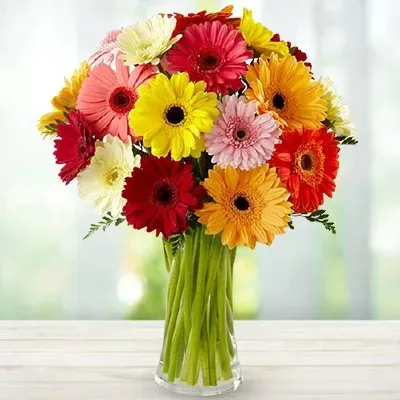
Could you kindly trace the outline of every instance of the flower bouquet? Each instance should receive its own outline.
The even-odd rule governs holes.
[[[295,217],[320,223],[335,234],[335,228],[322,206],[325,196],[332,197],[339,165],[339,146],[357,143],[347,109],[327,78],[316,79],[306,54],[253,19],[252,11],[245,9],[241,18],[232,18],[232,6],[215,13],[202,12],[185,16],[178,13],[157,15],[128,27],[110,32],[93,55],[83,62],[52,101],[53,110],[41,118],[38,127],[44,136],[54,138],[56,163],[62,165],[59,176],[66,185],[76,178],[80,197],[91,204],[102,217],[101,222],[92,225],[88,235],[99,229],[126,222],[134,228],[162,235],[166,267],[170,274],[167,302],[164,342],[156,378],[159,384],[180,393],[206,395],[216,394],[237,388],[242,379],[235,340],[233,318],[232,279],[237,246],[255,247],[257,242],[271,245],[275,236],[293,228]]]

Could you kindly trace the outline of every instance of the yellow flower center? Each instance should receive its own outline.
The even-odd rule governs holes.
[[[121,167],[115,166],[105,171],[104,176],[103,176],[105,184],[110,187],[114,186],[117,180],[118,180],[124,177],[123,171]]]

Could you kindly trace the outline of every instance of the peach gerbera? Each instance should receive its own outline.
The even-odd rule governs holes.
[[[157,70],[154,66],[148,65],[142,65],[138,66],[131,72],[129,72],[129,67],[124,65],[123,61],[118,55],[116,61],[116,71],[106,64],[102,63],[97,66],[90,72],[88,77],[84,82],[78,97],[77,107],[82,113],[87,121],[93,125],[93,131],[96,136],[101,139],[108,133],[114,136],[117,136],[126,143],[129,134],[134,137],[134,132],[128,127],[128,115],[134,106],[138,96],[137,91],[138,87],[155,75]]]

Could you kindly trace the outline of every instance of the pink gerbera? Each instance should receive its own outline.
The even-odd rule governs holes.
[[[188,72],[192,81],[197,81],[204,80],[207,84],[207,90],[227,94],[229,89],[236,91],[243,87],[242,76],[246,71],[246,60],[252,58],[253,52],[246,49],[246,43],[240,33],[231,26],[224,24],[219,21],[213,21],[202,24],[190,26],[184,31],[183,36],[173,49],[169,51],[166,60],[166,67],[169,72]]]
[[[116,60],[116,71],[106,64],[102,63],[95,67],[84,81],[77,100],[77,107],[84,115],[88,122],[92,124],[95,134],[101,139],[108,133],[114,136],[118,136],[122,140],[126,142],[129,134],[134,136],[128,125],[128,115],[134,106],[138,96],[137,91],[138,87],[155,74],[157,70],[154,66],[148,65],[143,65],[137,66],[130,74],[129,67],[124,65],[122,59],[118,56]]]
[[[246,103],[244,97],[233,96],[224,96],[218,107],[222,114],[216,119],[213,130],[209,133],[205,135],[206,151],[212,156],[212,162],[217,164],[224,168],[230,165],[236,168],[247,170],[263,165],[266,161],[270,159],[274,150],[275,144],[280,143],[279,137],[281,133],[276,122],[271,114],[267,113],[260,115],[256,115],[257,105],[255,101]]]
[[[92,68],[93,67],[103,62],[106,64],[111,65],[115,58],[118,51],[117,49],[118,42],[118,38],[122,31],[122,28],[117,30],[113,30],[107,33],[106,37],[102,40],[99,47],[97,51],[90,56],[88,61]]]

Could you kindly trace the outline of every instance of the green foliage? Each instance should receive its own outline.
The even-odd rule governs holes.
[[[183,234],[177,234],[170,236],[170,238],[166,240],[169,244],[171,248],[172,254],[172,258],[174,258],[179,249],[180,249],[183,247],[185,238]]]
[[[327,119],[326,118],[323,122],[322,120],[322,124],[326,126],[329,129],[334,130],[334,126],[333,122]]]
[[[340,144],[345,145],[356,145],[358,142],[358,140],[353,137],[349,136],[339,136],[334,139],[338,140]]]
[[[329,221],[329,216],[328,214],[325,210],[321,209],[308,214],[304,213],[300,214],[295,214],[291,215],[296,217],[299,216],[305,217],[308,221],[321,223],[325,228],[326,229],[334,234],[336,234],[336,229],[334,223]],[[290,229],[294,229],[293,220],[289,221],[288,225]]]
[[[112,212],[108,212],[97,224],[92,224],[91,223],[89,232],[85,235],[83,239],[87,239],[88,238],[100,229],[104,231],[111,225],[119,226],[126,219],[120,216],[114,218],[111,213]]]
[[[324,228],[326,229],[334,234],[336,234],[336,229],[333,222],[329,222],[329,216],[328,214],[325,210],[321,209],[313,212],[309,214],[302,214],[305,218],[311,222],[317,222],[323,224]]]

